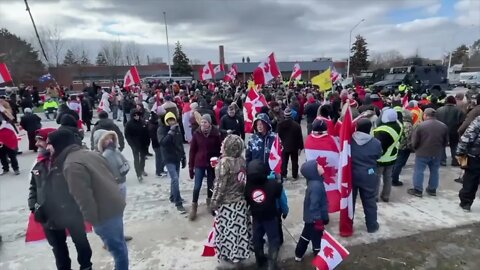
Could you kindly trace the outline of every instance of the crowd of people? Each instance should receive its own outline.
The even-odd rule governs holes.
[[[309,151],[301,167],[299,158],[302,152],[314,149],[339,152],[338,139],[346,107],[350,105],[355,127],[351,143],[353,199],[359,194],[364,209],[367,231],[375,234],[380,226],[377,220],[377,202],[390,202],[392,187],[404,185],[399,176],[411,153],[415,153],[412,187],[407,193],[422,198],[424,190],[424,171],[428,165],[430,172],[425,194],[436,197],[439,186],[439,168],[447,165],[446,147],[450,146],[451,166],[462,166],[466,173],[457,181],[464,184],[459,193],[461,208],[469,212],[480,181],[480,96],[465,101],[463,94],[437,97],[419,96],[409,93],[371,91],[360,87],[344,89],[340,86],[328,92],[321,92],[310,85],[297,86],[274,83],[259,90],[266,102],[254,118],[252,135],[246,137],[243,109],[249,83],[172,83],[150,82],[146,85],[126,88],[117,85],[108,90],[88,86],[80,95],[47,95],[44,105],[46,116],[55,112],[59,129],[43,128],[41,119],[31,111],[34,105],[24,107],[20,125],[28,133],[29,149],[39,153],[32,174],[28,204],[37,221],[42,223],[49,243],[52,247],[58,269],[70,269],[65,229],[69,230],[76,247],[81,269],[91,269],[91,249],[85,234],[85,221],[90,223],[114,258],[116,269],[128,269],[128,252],[123,227],[123,213],[126,201],[126,177],[131,167],[121,152],[128,145],[132,151],[136,178],[141,183],[146,175],[145,161],[148,156],[154,156],[156,177],[170,177],[170,201],[180,213],[187,214],[179,185],[181,169],[188,169],[190,179],[194,180],[193,194],[188,216],[191,222],[197,218],[200,193],[205,177],[207,184],[206,208],[215,216],[215,241],[220,267],[234,267],[250,257],[250,250],[254,252],[257,266],[275,270],[279,249],[283,242],[282,222],[289,214],[288,199],[282,184],[286,181],[297,181],[302,174],[306,181],[303,215],[304,228],[295,250],[295,260],[301,261],[311,241],[313,253],[319,253],[323,229],[329,222],[329,205],[324,180],[333,176],[324,161],[332,158],[323,151]],[[8,173],[10,165],[18,175],[17,148],[1,140],[0,154],[4,174]],[[269,167],[270,151],[277,135],[282,143],[282,167],[279,175]],[[15,124],[16,118],[8,101],[1,99],[1,122]],[[83,143],[85,126],[90,134],[90,146]],[[265,234],[268,241],[268,255],[264,252]],[[94,108],[98,110],[98,120],[93,124]],[[306,122],[307,135],[303,133],[302,122]],[[288,171],[291,162],[291,179]]]

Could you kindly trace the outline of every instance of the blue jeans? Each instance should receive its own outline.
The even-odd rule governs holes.
[[[178,164],[170,163],[165,164],[169,175],[171,179],[170,197],[170,201],[175,203],[176,206],[180,206],[183,205],[182,200],[180,193],[179,186],[179,179],[180,165],[181,164],[177,163]]]
[[[164,164],[161,152],[160,147],[158,148],[153,148],[155,153],[155,159],[156,175],[158,176],[161,174],[159,173],[164,173],[164,166],[167,164]]]
[[[214,171],[215,170],[211,167],[209,166],[205,168],[195,168],[194,171],[194,183],[193,198],[192,202],[197,204],[199,196],[204,176],[207,175],[207,198],[211,198],[213,194],[213,184],[215,176]]]
[[[394,165],[392,175],[392,183],[399,182],[399,177],[403,168],[406,164],[410,155],[411,151],[408,149],[402,149],[398,151],[397,159]]]
[[[128,266],[129,262],[128,257],[128,251],[126,243],[124,237],[123,220],[123,216],[121,215],[110,219],[106,221],[101,224],[94,226],[94,230],[97,235],[99,235],[102,240],[114,259],[115,266],[115,270],[128,270]]]
[[[418,155],[415,159],[415,163],[413,177],[413,184],[415,189],[420,192],[423,192],[423,188],[424,172],[428,165],[430,172],[429,181],[427,189],[431,191],[436,191],[439,185],[439,172],[441,157],[418,157]]]

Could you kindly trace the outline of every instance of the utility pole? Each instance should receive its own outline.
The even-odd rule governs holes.
[[[163,12],[164,17],[165,29],[166,33],[167,49],[168,62],[169,74],[169,78],[173,77],[172,76],[171,66],[170,59],[169,41],[168,36],[168,30],[166,16],[166,12]]]
[[[347,62],[347,79],[349,78],[350,74],[350,63],[351,47],[352,43],[351,41],[352,37],[352,33],[355,28],[363,22],[366,20],[364,19],[363,19],[357,23],[350,31],[349,36],[349,46]]]
[[[38,32],[37,28],[30,10],[27,0],[24,0],[26,7],[26,11],[28,11],[30,17],[34,28],[35,33],[39,43],[41,49],[44,57],[48,64],[49,61],[47,56],[40,38]]]

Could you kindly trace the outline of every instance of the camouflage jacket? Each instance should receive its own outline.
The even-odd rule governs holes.
[[[471,156],[480,157],[480,116],[477,116],[471,123],[461,137],[457,147],[457,155],[461,156],[463,155],[467,155]]]

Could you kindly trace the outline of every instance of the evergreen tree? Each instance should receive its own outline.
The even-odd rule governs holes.
[[[367,44],[364,38],[360,35],[359,34],[356,38],[355,42],[352,44],[351,53],[353,53],[350,60],[350,73],[359,75],[361,71],[364,70],[368,69],[369,63],[367,59],[368,59],[368,53]]]
[[[84,50],[82,50],[82,54],[80,60],[81,65],[90,65],[90,61],[88,57],[87,52]]]
[[[99,66],[106,66],[107,64],[107,60],[102,52],[99,52],[96,58],[96,65]]]
[[[31,44],[21,39],[4,28],[0,28],[0,62],[6,63],[13,80],[16,84],[38,82],[38,78],[42,75],[46,73],[45,67],[40,60],[38,51],[35,50]]]
[[[451,64],[453,65],[456,64],[467,64],[468,60],[469,48],[464,44],[463,44],[457,48],[452,54]]]
[[[64,58],[63,65],[67,66],[72,65],[74,65],[78,63],[78,62],[75,55],[71,49],[68,49],[66,53]]]
[[[191,76],[192,70],[192,68],[189,63],[189,60],[185,53],[183,52],[182,47],[179,41],[177,41],[175,46],[175,50],[173,56],[173,64],[171,68],[172,69],[172,73],[176,76]]]

